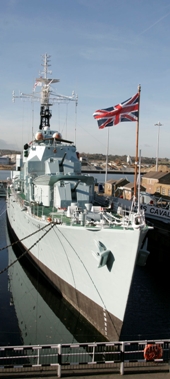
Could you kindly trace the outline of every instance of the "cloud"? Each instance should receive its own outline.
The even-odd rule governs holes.
[[[167,13],[167,14],[163,16],[155,22],[149,26],[149,27],[145,29],[140,33],[137,35],[139,36],[143,34],[152,28],[157,24],[160,22],[170,14],[170,12]]]

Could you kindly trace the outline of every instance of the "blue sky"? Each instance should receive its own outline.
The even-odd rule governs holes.
[[[68,105],[55,104],[52,109],[53,115],[51,122],[51,128],[60,130],[64,139],[76,140],[78,152],[95,153],[106,153],[108,129],[99,130],[97,124],[92,115],[97,109],[110,107],[126,100],[137,92],[138,84],[141,84],[141,93],[139,131],[139,146],[142,156],[155,157],[157,153],[157,142],[158,128],[153,125],[159,121],[163,124],[160,130],[159,143],[159,156],[170,158],[170,90],[170,0],[38,0],[1,0],[0,25],[0,47],[1,88],[0,95],[1,105],[0,122],[1,128],[0,149],[15,147],[22,148],[25,143],[31,140],[32,128],[36,131],[39,126],[39,103],[34,104],[34,110],[31,102],[24,102],[18,99],[12,104],[12,90],[17,94],[21,91],[25,93],[31,93],[35,80],[41,69],[41,56],[45,53],[51,54],[51,62],[52,76],[61,80],[55,87],[57,93],[71,95],[73,89],[78,95],[77,115],[73,102]],[[136,122],[125,122],[109,128],[109,153],[121,155],[135,155],[136,130]]]

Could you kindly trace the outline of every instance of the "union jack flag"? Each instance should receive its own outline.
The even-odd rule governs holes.
[[[97,120],[99,129],[103,129],[103,128],[112,126],[118,124],[119,122],[130,121],[137,121],[138,119],[139,107],[139,93],[138,93],[133,96],[127,100],[113,107],[112,107],[105,109],[97,110],[93,115],[93,117]]]

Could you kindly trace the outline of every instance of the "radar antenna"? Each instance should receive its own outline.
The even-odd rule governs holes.
[[[41,129],[45,126],[50,128],[50,119],[52,115],[50,108],[54,103],[66,103],[74,100],[76,107],[78,103],[78,97],[73,90],[71,97],[54,93],[51,88],[51,85],[60,81],[59,79],[54,79],[48,78],[48,74],[53,72],[49,70],[50,64],[50,55],[44,54],[42,57],[43,61],[42,65],[44,70],[40,73],[40,77],[36,79],[32,93],[28,94],[21,92],[16,96],[13,90],[12,96],[12,100],[14,103],[16,98],[24,99],[28,99],[32,101],[39,101],[41,105],[40,108],[40,124],[39,129]],[[41,88],[41,92],[35,92],[36,88],[40,86]]]

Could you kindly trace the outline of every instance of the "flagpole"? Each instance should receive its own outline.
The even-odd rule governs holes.
[[[108,129],[107,138],[107,142],[106,157],[106,161],[105,176],[105,184],[107,181],[107,172],[108,162],[108,158],[109,144],[109,126]]]
[[[138,180],[138,214],[140,211],[140,192],[141,178],[140,179],[141,171],[140,173],[141,165],[141,150],[139,150],[139,165]]]
[[[139,99],[138,106],[138,118],[136,126],[136,150],[135,167],[134,184],[134,196],[136,200],[137,197],[137,171],[138,167],[137,169],[138,163],[138,150],[139,134],[139,120],[140,104],[140,97],[141,89],[141,85],[139,85],[138,88]]]

